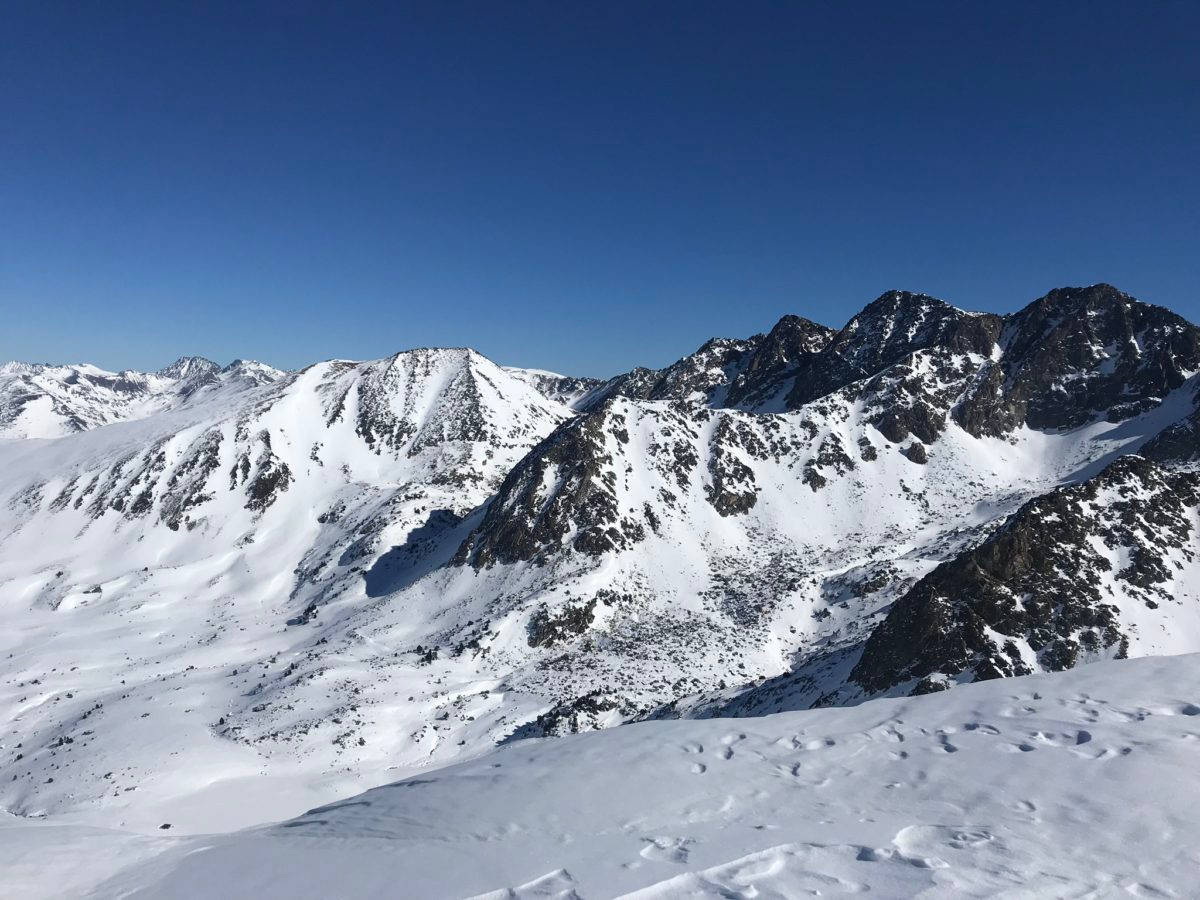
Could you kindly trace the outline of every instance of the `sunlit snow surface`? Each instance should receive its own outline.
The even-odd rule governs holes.
[[[773,897],[832,896],[866,892],[875,897],[1027,897],[1194,896],[1200,850],[1200,654],[1095,664],[1066,673],[983,683],[933,695],[748,719],[654,722],[563,738],[519,742],[467,763],[439,769],[326,806],[281,824],[222,835],[158,838],[87,827],[12,821],[0,830],[0,880],[8,896],[246,897],[253,898],[366,897]]]

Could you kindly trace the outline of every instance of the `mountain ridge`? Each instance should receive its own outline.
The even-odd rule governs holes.
[[[1200,630],[1191,627],[1200,511],[1190,498],[1197,439],[1200,330],[1171,312],[1097,285],[1057,290],[1007,316],[962,311],[927,295],[887,291],[837,331],[791,315],[750,339],[715,338],[663,370],[640,369],[603,381],[498,365],[470,348],[421,348],[370,361],[329,360],[292,372],[183,357],[133,402],[79,416],[81,428],[51,439],[0,441],[0,588],[6,597],[0,706],[19,751],[0,760],[0,803],[15,814],[148,815],[187,790],[185,770],[322,780],[353,770],[361,788],[392,770],[444,764],[525,737],[603,728],[642,718],[744,714],[839,704],[1110,658],[1200,649]],[[1054,566],[1095,573],[1070,593],[1054,577]],[[1144,518],[1128,499],[1154,496],[1159,519]],[[1024,569],[979,568],[997,554]],[[112,386],[82,378],[89,401]],[[1037,562],[1037,546],[1053,542],[1059,555]],[[1021,534],[1021,553],[999,547]]]

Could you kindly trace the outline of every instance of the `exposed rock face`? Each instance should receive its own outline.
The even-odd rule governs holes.
[[[1200,407],[1194,412],[1177,422],[1169,426],[1150,439],[1139,451],[1141,455],[1158,462],[1168,464],[1193,464],[1200,456]]]
[[[264,430],[259,432],[254,441],[249,442],[230,472],[230,487],[232,491],[243,485],[247,496],[245,508],[255,512],[262,512],[273,504],[281,492],[286,491],[294,479],[287,464],[279,459],[272,450],[270,433]]]
[[[790,390],[793,381],[809,360],[825,348],[834,335],[834,330],[801,317],[790,315],[784,317],[761,339],[730,387],[721,405],[752,410],[782,408],[778,402]]]
[[[1148,410],[1200,368],[1200,330],[1165,308],[1140,303],[1109,285],[1101,284],[1085,288],[1056,289],[1005,320],[1000,359],[984,368],[974,388],[955,411],[956,420],[972,435],[1001,435],[1023,424],[1035,429],[1076,428],[1102,413],[1115,422]]]
[[[161,377],[177,381],[186,379],[198,383],[202,383],[214,378],[221,369],[219,365],[203,357],[187,356],[179,359],[155,373]]]
[[[485,568],[495,564],[537,560],[561,549],[567,537],[575,551],[595,555],[631,545],[644,537],[642,523],[621,517],[616,499],[612,443],[628,442],[623,417],[611,402],[592,413],[567,422],[533,450],[506,478],[479,527],[469,536],[455,556],[455,562]]]
[[[939,566],[899,599],[868,641],[850,677],[869,692],[881,691],[914,680],[926,691],[941,679],[978,680],[1069,668],[1086,659],[1126,655],[1130,645],[1129,617],[1120,614],[1132,604],[1151,610],[1163,609],[1168,622],[1171,605],[1182,601],[1175,580],[1196,555],[1195,524],[1200,495],[1200,476],[1190,472],[1170,472],[1143,458],[1128,455],[1082,485],[1061,488],[1029,502],[1000,529],[977,547]]]
[[[707,342],[694,353],[661,370],[638,368],[609,380],[582,401],[584,410],[597,409],[603,402],[614,397],[648,400],[693,400],[707,403],[716,395],[724,391],[746,364],[762,339],[761,335],[746,340],[715,338]]]
[[[580,605],[568,605],[553,616],[544,605],[535,610],[528,624],[528,642],[530,647],[549,647],[560,641],[584,633],[593,622],[597,600],[593,598]]]
[[[780,319],[769,333],[742,340],[715,338],[707,342],[694,353],[661,370],[639,368],[610,380],[583,401],[585,408],[591,408],[614,396],[646,400],[688,400],[716,407],[730,407],[759,410],[782,407],[782,398],[790,388],[792,381],[808,359],[821,351],[833,336],[834,330],[801,317],[789,315]]]
[[[214,498],[207,488],[210,477],[220,465],[220,450],[223,437],[221,429],[210,429],[199,436],[187,447],[168,479],[160,500],[160,518],[171,530],[178,530],[183,524],[191,524],[190,511]]]
[[[357,396],[356,433],[378,452],[389,450],[413,454],[444,441],[487,441],[492,440],[491,425],[484,413],[480,382],[485,377],[474,364],[473,350],[417,350],[396,354],[383,365],[368,366],[354,383]],[[429,403],[431,388],[436,391],[437,402]]]
[[[709,471],[711,480],[705,487],[707,500],[722,517],[748,512],[757,502],[759,489],[753,470],[739,456],[746,454],[753,456],[766,453],[760,438],[743,422],[728,416],[721,416],[718,421],[710,447]]]
[[[1001,317],[989,314],[968,313],[926,295],[893,290],[879,297],[851,320],[803,369],[787,399],[788,408],[795,409],[862,379],[869,378],[923,350],[935,348],[950,356],[972,354],[985,357],[990,355],[1002,325]]]

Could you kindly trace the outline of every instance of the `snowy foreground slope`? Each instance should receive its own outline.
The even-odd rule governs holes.
[[[11,896],[194,897],[266,898],[351,897],[487,898],[715,897],[791,898],[865,893],[880,898],[1194,896],[1200,856],[1200,654],[1099,663],[1065,673],[988,682],[936,694],[755,718],[641,723],[607,731],[514,744],[470,762],[439,769],[326,806],[281,824],[223,835],[148,837],[102,829],[7,820],[0,828],[0,878]]]

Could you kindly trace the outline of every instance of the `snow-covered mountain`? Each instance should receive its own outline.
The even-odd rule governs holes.
[[[0,438],[53,438],[120,421],[141,418],[200,399],[217,390],[247,389],[278,381],[285,373],[259,362],[238,360],[223,368],[202,357],[184,357],[156,372],[148,373],[126,370],[115,374],[90,365],[48,365],[13,362],[0,364]]]
[[[601,728],[637,719],[752,714],[923,693],[974,680],[1051,671],[1099,660],[1200,650],[1196,379],[1200,368],[1200,328],[1105,285],[1057,290],[1010,316],[966,312],[923,294],[886,292],[837,331],[793,316],[749,339],[716,339],[663,370],[639,369],[604,382],[499,366],[469,349],[413,350],[377,362],[323,362],[298,372],[188,360],[155,374],[110,376],[86,367],[6,367],[2,403],[9,440],[0,441],[0,714],[3,718],[0,802],[9,813],[192,831],[294,815],[310,805],[527,737]]]
[[[144,794],[179,792],[179,776],[188,781],[258,771],[268,756],[252,746],[265,739],[303,757],[319,741],[330,763],[350,739],[356,695],[371,657],[396,655],[375,645],[339,677],[338,653],[326,653],[326,644],[354,640],[336,624],[339,617],[388,594],[413,565],[437,565],[423,554],[495,490],[507,470],[571,411],[470,350],[419,350],[368,363],[328,362],[248,388],[226,382],[206,386],[185,403],[151,416],[90,429],[56,441],[13,441],[0,445],[5,499],[0,570],[6,627],[0,645],[5,661],[3,692],[6,751],[3,805],[22,814],[140,799],[122,796],[129,786]],[[300,682],[312,707],[285,710],[268,702]],[[262,725],[275,716],[291,716],[287,730],[264,739]],[[294,734],[312,736],[288,748]],[[163,771],[174,756],[181,768]]]

